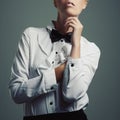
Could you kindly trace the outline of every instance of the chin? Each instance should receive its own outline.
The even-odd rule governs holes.
[[[65,14],[68,16],[73,16],[74,17],[79,16],[79,13],[77,13],[73,10],[70,9],[66,10]]]
[[[66,16],[71,17],[75,17],[80,16],[78,14],[66,13]]]

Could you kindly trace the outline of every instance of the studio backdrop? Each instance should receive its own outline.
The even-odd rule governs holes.
[[[119,52],[120,46],[120,17],[119,13],[120,9],[120,0],[89,0],[88,6],[83,12],[79,18],[84,27],[83,35],[90,41],[95,42],[99,47],[101,51],[101,56],[99,65],[98,69],[88,90],[89,99],[90,99],[88,108],[85,111],[88,116],[89,120],[119,120],[120,94],[119,95],[120,88],[120,56]],[[22,105],[15,104],[12,100],[9,94],[8,87],[11,66],[17,47],[18,42],[24,29],[30,26],[37,27],[44,27],[50,24],[51,20],[56,19],[57,14],[53,4],[53,0],[0,0],[0,120],[22,120],[23,114]]]

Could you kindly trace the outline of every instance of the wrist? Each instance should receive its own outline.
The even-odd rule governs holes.
[[[78,41],[74,41],[76,42],[72,41],[72,48],[79,49],[80,47],[80,40]]]
[[[73,34],[71,41],[72,45],[72,46],[79,47],[80,45],[81,34]]]
[[[75,58],[73,59],[80,58],[80,44],[78,45],[72,45],[71,54],[70,52],[70,57]]]

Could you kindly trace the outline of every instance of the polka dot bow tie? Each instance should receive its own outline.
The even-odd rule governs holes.
[[[57,30],[53,29],[52,30],[50,34],[50,36],[52,43],[55,42],[59,41],[60,39],[64,39],[66,41],[64,42],[71,43],[71,40],[72,32],[70,32],[64,35],[58,32]]]

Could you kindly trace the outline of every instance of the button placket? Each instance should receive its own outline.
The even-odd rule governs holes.
[[[55,52],[53,50],[50,55],[47,59],[48,60],[46,60],[48,64],[50,67],[54,67],[55,63]]]
[[[62,38],[60,41],[55,44],[54,49],[56,55],[55,56],[55,61],[56,65],[60,64],[61,63],[61,59],[60,54],[61,54],[61,50],[64,44],[64,40]]]
[[[51,112],[55,111],[55,97],[54,99],[55,95],[54,92],[50,92],[52,93],[49,93],[49,96],[47,104],[48,102],[48,109],[49,113],[53,113]]]
[[[54,43],[54,48],[53,49],[55,56],[55,60],[54,58],[55,64],[56,67],[60,62],[59,59],[59,55],[61,48],[61,44],[59,42],[55,42],[57,43]]]

